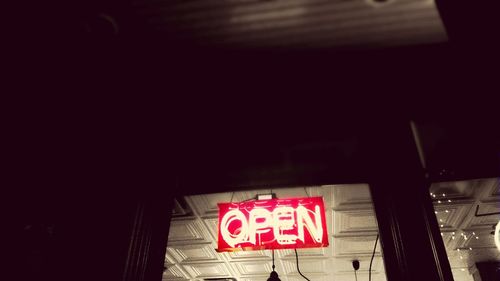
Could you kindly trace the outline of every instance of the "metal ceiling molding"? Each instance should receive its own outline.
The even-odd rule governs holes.
[[[311,0],[230,0],[205,1],[201,0],[180,1],[158,0],[135,0],[134,6],[137,13],[150,28],[168,36],[180,36],[202,45],[257,47],[349,47],[379,47],[434,43],[447,41],[447,35],[434,0]]]

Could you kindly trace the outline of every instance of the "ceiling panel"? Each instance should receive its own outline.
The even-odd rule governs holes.
[[[447,36],[434,1],[426,0],[390,0],[383,2],[368,0],[347,1],[343,0],[228,0],[207,1],[197,0],[184,1],[165,0],[135,0],[134,3],[139,17],[143,18],[149,28],[162,32],[165,36],[174,35],[192,40],[198,44],[246,47],[322,47],[357,46],[373,47],[442,42],[447,40]]]
[[[454,182],[447,182],[433,183],[430,189],[432,196],[434,200],[457,199],[469,199],[474,197],[474,182],[470,181],[456,181]],[[443,198],[443,193],[445,195]]]
[[[495,225],[500,219],[500,214],[495,215],[487,216],[481,216],[477,217],[473,216],[464,224],[463,228],[467,230],[472,229],[476,229],[485,228],[491,230],[492,225]],[[480,207],[478,213],[479,214],[496,213],[500,213],[500,202],[489,202],[487,203],[483,203],[479,205]],[[475,212],[475,208],[472,209],[471,212]]]
[[[202,243],[212,242],[212,239],[207,230],[203,225],[200,220],[194,219],[187,220],[172,220],[170,226],[169,234],[168,239],[170,245],[177,244]]]
[[[183,280],[187,280],[189,279],[188,275],[181,270],[180,266],[176,265],[169,265],[164,267],[166,268],[163,273],[162,280],[173,280],[178,281]]]
[[[473,204],[472,203],[460,204],[448,204],[444,203],[442,204],[438,204],[435,208],[435,212],[439,212],[436,215],[442,231],[456,231],[460,226],[470,212],[472,208]]]
[[[239,276],[244,277],[250,277],[253,275],[265,275],[272,271],[272,262],[268,259],[265,261],[255,261],[235,262],[231,264],[236,268],[236,269]]]
[[[309,273],[307,277],[311,280],[318,281],[326,281],[333,280],[328,275],[322,274],[313,274]],[[301,276],[299,275],[289,275],[288,277],[287,275],[288,281],[302,281],[306,280]],[[262,281],[261,279],[260,281]],[[302,269],[301,270],[302,272]]]
[[[202,278],[216,278],[229,277],[233,276],[233,275],[225,263],[219,262],[221,263],[208,263],[190,264],[182,265],[182,268],[190,275],[191,279]]]
[[[362,236],[360,237],[337,237],[333,243],[334,255],[336,257],[348,257],[350,258],[364,256],[371,256],[373,251],[373,247],[375,243],[376,236]],[[380,249],[380,244],[378,244],[375,254],[377,256],[381,254]]]
[[[270,193],[271,189],[257,189],[246,191],[188,196],[184,197],[187,206],[175,207],[180,215],[172,220],[166,255],[164,280],[199,280],[204,278],[233,277],[240,281],[267,280],[272,267],[270,250],[256,251],[242,251],[219,253],[215,252],[217,237],[217,202],[238,202],[254,198],[257,194]],[[352,259],[357,258],[361,261],[360,276],[366,275],[377,232],[368,184],[353,184],[351,185],[336,185],[273,189],[278,198],[317,196],[323,196],[325,203],[330,246],[321,248],[297,249],[300,270],[312,280],[348,280],[354,277],[352,270]],[[276,269],[282,281],[303,280],[297,271],[295,251],[292,249],[276,250]],[[380,244],[378,244],[372,271],[374,280],[386,280],[380,251]],[[184,201],[178,200],[180,205]]]
[[[213,243],[205,243],[203,244],[196,244],[176,245],[172,245],[167,248],[167,252],[174,258],[176,262],[181,263],[186,263],[206,262],[219,261],[222,257],[216,253],[212,244]]]
[[[196,212],[196,214],[202,217],[217,217],[218,211],[217,203],[224,202],[230,202],[232,193],[215,193],[217,194],[196,195],[190,196],[186,198],[186,200],[194,211]]]
[[[254,198],[257,194],[270,193],[272,189],[257,189],[246,191],[190,196],[178,201],[171,225],[165,263],[166,268],[163,280],[199,280],[203,278],[232,277],[247,281],[268,279],[271,269],[271,250],[219,253],[215,252],[217,236],[217,202],[238,202]],[[325,203],[330,245],[324,248],[298,249],[301,270],[312,280],[354,280],[352,269],[352,259],[360,259],[361,266],[357,276],[359,280],[366,279],[368,267],[377,233],[377,226],[370,194],[369,186],[365,184],[351,184],[349,185],[335,185],[273,189],[279,198],[311,196],[323,196]],[[493,242],[492,225],[499,220],[500,216],[474,217],[475,206],[480,205],[480,213],[500,211],[500,201],[498,179],[480,179],[467,181],[435,183],[430,188],[438,222],[444,226],[440,228],[454,275],[456,281],[471,281],[474,262],[489,260],[500,260],[500,255]],[[295,252],[289,249],[276,251],[276,268],[282,281],[303,280],[296,270]],[[373,280],[386,280],[381,253],[381,246],[378,242],[372,270]]]
[[[235,261],[242,260],[250,261],[255,260],[262,260],[262,259],[266,260],[270,260],[271,258],[271,252],[269,251],[237,251],[235,252],[229,252],[229,255],[231,259]]]
[[[309,259],[301,258],[299,264],[302,273],[306,273],[327,274],[329,270],[327,270],[329,259]],[[295,260],[282,260],[283,265],[284,269],[284,274],[289,275],[299,274],[297,270],[297,264]]]
[[[336,185],[329,189],[331,192],[329,199],[333,202],[331,207],[335,210],[356,209],[364,209],[373,207],[369,186],[365,184],[357,184],[355,185]]]
[[[378,229],[373,209],[359,209],[361,210],[338,211],[333,211],[333,236],[341,236],[352,235],[350,236],[373,234],[377,232],[377,228]]]
[[[430,189],[438,221],[441,225],[442,235],[455,281],[474,281],[473,274],[475,270],[475,263],[483,261],[500,261],[499,252],[494,243],[492,232],[494,226],[500,219],[500,215],[483,216],[475,217],[476,206],[479,206],[479,214],[491,213],[500,211],[500,202],[498,178],[478,179],[465,181],[434,183]]]
[[[317,248],[297,249],[297,251],[299,256],[305,258],[315,258],[313,257],[322,258],[326,258],[331,256],[332,254],[332,247],[330,246],[328,247]],[[295,253],[293,249],[284,249],[279,251],[279,256],[284,259],[295,259]]]

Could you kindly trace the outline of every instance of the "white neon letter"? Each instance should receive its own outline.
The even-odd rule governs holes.
[[[249,218],[249,242],[256,245],[256,235],[259,234],[259,243],[261,244],[260,238],[260,234],[269,232],[270,230],[272,219],[271,212],[265,209],[254,209],[250,211]]]
[[[274,225],[274,234],[276,241],[280,244],[295,244],[297,239],[297,235],[289,234],[282,234],[286,230],[290,230],[294,229],[295,220],[294,217],[294,208],[290,207],[278,207],[273,211]]]
[[[314,223],[308,213],[309,212],[304,206],[299,206],[297,209],[298,234],[299,239],[304,242],[304,226],[307,228],[313,239],[317,242],[322,242],[323,231],[322,224],[320,208],[319,206],[315,206],[315,210],[314,215],[315,221]]]
[[[244,242],[248,239],[248,223],[243,213],[237,209],[233,210],[229,210],[223,217],[220,224],[220,228],[221,234],[226,243],[232,247],[235,247],[236,244]],[[231,223],[236,220],[241,221],[241,228],[236,229],[234,233],[229,232],[229,227]]]

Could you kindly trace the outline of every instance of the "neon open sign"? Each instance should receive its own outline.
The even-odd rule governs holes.
[[[310,197],[308,198],[278,199],[262,200],[237,203],[219,203],[218,242],[218,251],[251,250],[297,248],[322,247],[328,247],[328,238],[323,197]]]

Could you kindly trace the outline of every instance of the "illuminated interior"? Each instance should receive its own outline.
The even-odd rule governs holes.
[[[455,281],[470,281],[479,280],[477,263],[500,262],[500,250],[498,243],[500,212],[500,187],[498,178],[436,183],[432,185],[430,190],[437,219]]]
[[[360,266],[356,273],[358,280],[368,280],[369,267],[378,233],[378,229],[369,188],[367,184],[352,184],[350,185],[335,185],[255,190],[186,196],[182,198],[177,198],[170,229],[163,280],[198,280],[214,278],[234,278],[238,280],[257,281],[267,280],[272,269],[272,250],[240,251],[216,253],[218,214],[217,203],[228,202],[247,202],[249,198],[255,198],[257,194],[275,193],[277,198],[281,199],[319,196],[324,198],[326,221],[329,243],[328,247],[304,248],[297,249],[300,271],[311,280],[356,280],[352,260],[359,260]],[[296,257],[293,249],[276,249],[275,254],[276,271],[282,281],[293,281],[304,280],[297,270]],[[371,281],[386,281],[381,248],[379,243],[375,250],[371,271]],[[312,216],[309,225],[313,225]],[[314,233],[313,228],[309,229]]]

